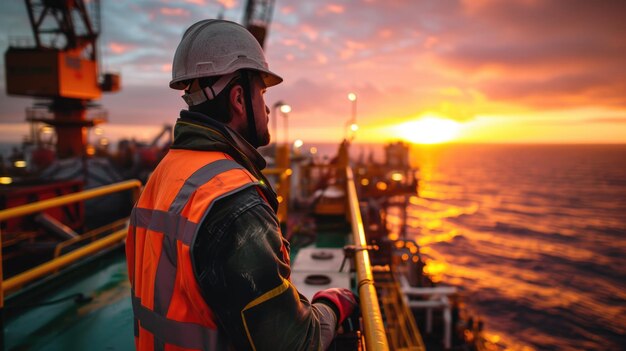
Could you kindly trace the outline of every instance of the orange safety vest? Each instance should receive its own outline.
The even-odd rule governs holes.
[[[202,222],[216,200],[251,186],[259,185],[259,181],[229,156],[221,152],[172,149],[165,157],[152,174],[131,214],[129,230],[126,245],[128,268],[132,289],[132,302],[135,321],[135,340],[137,350],[215,350],[219,345],[216,323],[212,310],[206,303],[194,274],[190,249],[200,228]],[[287,253],[283,247],[283,256]]]

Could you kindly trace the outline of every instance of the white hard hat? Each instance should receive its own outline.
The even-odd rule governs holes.
[[[172,89],[182,90],[187,87],[188,81],[198,78],[228,75],[242,69],[253,70],[259,72],[267,87],[282,83],[282,78],[269,70],[262,48],[252,34],[244,27],[236,23],[228,21],[211,19],[198,22],[189,27],[183,36],[178,46],[173,60],[172,79],[169,84]]]

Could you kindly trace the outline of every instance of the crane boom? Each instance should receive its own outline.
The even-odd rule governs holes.
[[[243,24],[252,34],[263,48],[264,44],[272,17],[274,5],[274,0],[248,0],[246,4],[243,21]]]

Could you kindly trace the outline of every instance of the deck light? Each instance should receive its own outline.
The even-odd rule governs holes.
[[[0,184],[4,185],[8,185],[12,183],[13,181],[11,177],[5,176],[4,177],[0,177]]]
[[[395,172],[391,175],[391,179],[398,182],[403,180],[404,176],[399,172]]]
[[[285,113],[290,113],[292,110],[291,106],[287,104],[284,104],[280,106],[280,110],[281,112],[287,114]]]

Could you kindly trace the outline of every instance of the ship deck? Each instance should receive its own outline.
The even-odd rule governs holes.
[[[130,300],[130,287],[123,249],[119,247],[111,251],[92,257],[74,268],[55,276],[51,276],[39,283],[7,298],[5,308],[5,350],[134,350],[132,310]],[[78,294],[91,298],[91,301],[76,302],[74,297]],[[49,302],[64,300],[53,304]]]
[[[91,257],[70,269],[49,277],[7,298],[5,308],[5,350],[97,350],[116,351],[134,350],[133,333],[133,318],[130,300],[130,290],[123,245],[107,252]],[[316,230],[313,242],[308,243],[307,247],[332,248],[344,247],[350,228],[337,224]],[[87,301],[74,301],[78,293],[91,299]],[[294,245],[292,252],[292,261],[302,246]]]

